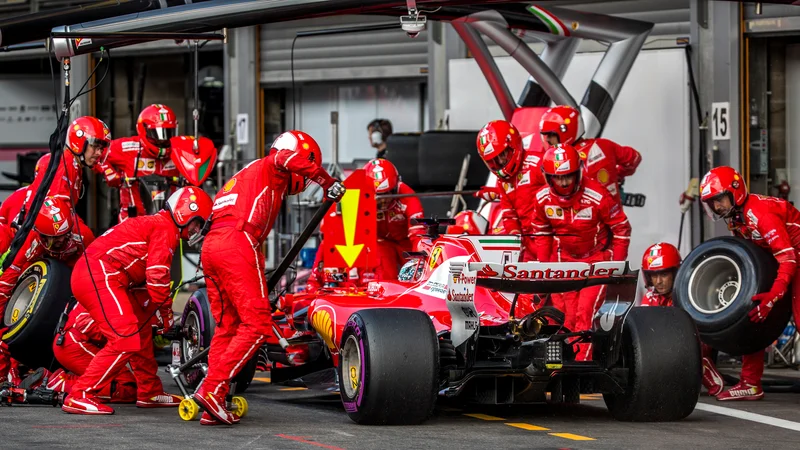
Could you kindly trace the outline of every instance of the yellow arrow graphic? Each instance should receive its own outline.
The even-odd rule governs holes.
[[[365,244],[360,244],[354,245],[355,236],[358,214],[358,208],[360,196],[360,189],[348,189],[340,202],[342,211],[343,226],[345,235],[345,245],[334,245],[348,266],[352,268]]]

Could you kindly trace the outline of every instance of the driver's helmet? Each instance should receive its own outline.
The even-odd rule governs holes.
[[[504,120],[496,120],[488,123],[480,130],[476,141],[477,151],[491,172],[501,179],[509,179],[517,175],[523,164],[524,152],[522,140],[519,132],[513,124]]]
[[[409,260],[403,265],[399,271],[398,276],[398,281],[402,281],[411,282],[419,280],[422,276],[424,272],[425,265],[423,260],[419,258],[414,258]]]
[[[447,234],[460,234],[481,235],[486,234],[488,224],[488,220],[475,211],[468,210],[459,212],[454,218],[456,223],[447,227]]]
[[[724,166],[711,169],[703,178],[700,185],[700,194],[702,203],[708,216],[714,220],[730,217],[735,208],[733,208],[726,214],[721,216],[716,213],[713,208],[713,202],[720,197],[727,196],[734,207],[741,207],[746,201],[748,194],[747,186],[743,178],[733,167]]]
[[[648,287],[652,286],[651,274],[664,271],[676,271],[680,266],[682,260],[679,252],[677,248],[671,244],[664,242],[659,242],[648,247],[645,251],[642,258],[642,269],[646,286]]]

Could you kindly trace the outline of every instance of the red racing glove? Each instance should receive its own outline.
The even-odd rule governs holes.
[[[478,192],[474,194],[474,197],[483,199],[484,201],[491,202],[499,200],[504,193],[502,189],[497,187],[482,186]]]
[[[762,322],[765,320],[777,301],[779,301],[785,294],[786,287],[781,283],[776,283],[769,292],[757,294],[753,296],[752,301],[758,305],[749,312],[750,321],[754,322]]]

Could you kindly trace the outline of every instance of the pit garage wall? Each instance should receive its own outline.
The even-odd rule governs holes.
[[[655,242],[666,241],[677,245],[680,222],[679,196],[690,180],[689,166],[690,110],[687,66],[683,49],[646,50],[640,53],[616,102],[603,136],[624,145],[632,146],[642,153],[643,160],[635,175],[626,179],[624,188],[628,192],[645,194],[647,199],[645,208],[626,208],[633,230],[629,256],[632,267],[638,268],[645,248]],[[450,61],[450,129],[477,130],[487,122],[501,117],[500,109],[476,63],[471,58]],[[581,98],[602,57],[602,53],[583,53],[575,56],[563,80],[565,86],[575,98]],[[512,92],[521,92],[528,77],[527,73],[513,58],[497,58],[497,64]],[[681,252],[684,256],[691,250],[688,219],[684,225],[684,236]]]

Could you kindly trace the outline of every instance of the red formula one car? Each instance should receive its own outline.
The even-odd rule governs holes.
[[[432,412],[438,395],[474,403],[495,404],[546,402],[578,403],[580,393],[602,393],[612,415],[619,420],[662,421],[683,419],[693,411],[700,391],[701,361],[698,336],[691,318],[679,308],[634,308],[639,276],[626,262],[578,263],[518,263],[521,245],[520,236],[439,235],[437,231],[445,221],[426,219],[428,234],[401,272],[398,280],[371,281],[366,287],[337,287],[334,282],[312,294],[284,295],[277,300],[273,338],[267,346],[272,384],[299,379],[309,385],[327,382],[329,388],[338,388],[346,412],[357,424],[403,424],[423,422]],[[569,330],[563,327],[563,312],[544,305],[549,293],[573,291],[597,283],[609,286],[607,299],[597,315],[591,330]],[[593,356],[591,361],[575,361],[577,342],[593,342]],[[363,192],[364,199],[375,198]]]

